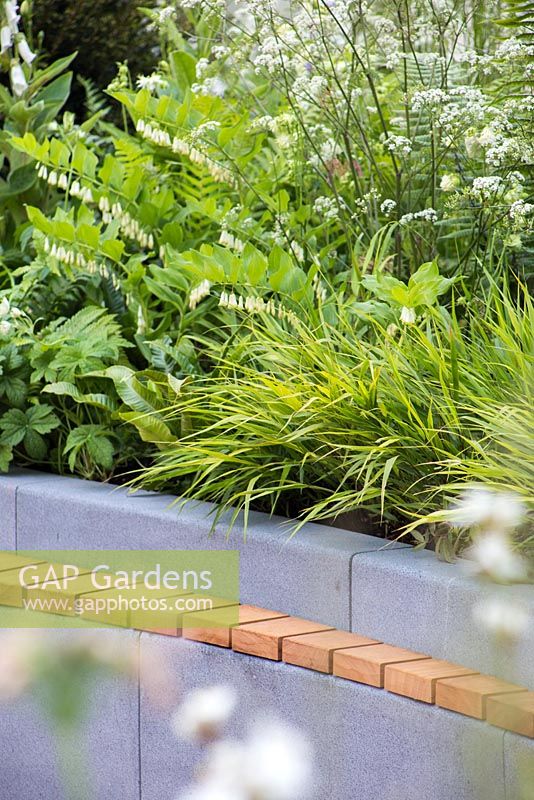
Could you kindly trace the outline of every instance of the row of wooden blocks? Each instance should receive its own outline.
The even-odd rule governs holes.
[[[211,615],[217,613],[208,611],[189,614],[181,633],[185,638],[232,649],[237,652],[287,663],[372,686],[482,720],[522,735],[534,738],[534,692],[527,689],[455,664],[310,621],[243,604],[239,609],[239,624],[231,628],[209,627]],[[179,635],[180,631],[157,631],[163,633]]]
[[[534,738],[534,692],[476,671],[355,634],[281,613],[247,605],[238,606],[235,626],[222,627],[220,609],[231,606],[234,610],[237,602],[215,598],[210,611],[171,614],[173,629],[145,628],[139,617],[126,612],[112,623],[191,639],[228,648],[238,652],[291,664],[377,687],[414,699],[487,721],[500,727]],[[40,595],[48,599],[69,600],[89,596],[106,597],[110,592],[93,590],[88,575],[82,574],[64,590],[46,586],[46,575],[51,565],[44,562],[28,560],[15,553],[4,553],[0,574],[0,604],[20,607],[25,595],[20,581],[19,570],[22,564],[37,564],[35,580],[44,583]]]

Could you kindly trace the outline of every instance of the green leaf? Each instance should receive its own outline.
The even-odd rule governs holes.
[[[45,440],[39,433],[32,429],[28,429],[24,437],[24,446],[28,456],[33,460],[39,462],[43,461],[45,459],[47,452],[47,448]]]
[[[176,442],[176,438],[164,422],[156,416],[147,414],[141,415],[135,412],[123,412],[119,414],[120,418],[133,425],[134,425],[143,441],[156,444],[168,444]]]
[[[45,434],[50,432],[56,428],[61,424],[59,419],[54,412],[51,406],[45,405],[34,405],[26,413],[28,428],[41,434]]]
[[[19,409],[9,409],[0,420],[0,427],[3,431],[2,442],[4,444],[16,446],[23,440],[27,430],[27,420],[26,413]]]
[[[12,448],[9,446],[4,444],[0,444],[0,471],[7,472],[13,457]]]

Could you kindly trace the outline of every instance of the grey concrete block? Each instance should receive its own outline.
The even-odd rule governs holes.
[[[8,476],[0,476],[0,550],[16,550],[16,499],[17,487],[15,482]]]
[[[504,762],[506,785],[506,800],[534,800],[534,740],[519,736],[510,732],[506,732],[504,738]]]
[[[291,540],[288,520],[257,513],[251,514],[245,539],[242,520],[238,519],[228,538],[228,518],[222,519],[212,532],[214,505],[206,503],[189,503],[180,509],[172,496],[142,492],[131,494],[125,489],[71,478],[20,483],[17,492],[17,539],[19,549],[237,549],[241,554],[241,601],[281,610],[342,628],[350,626],[350,598],[351,562],[356,553],[374,551],[384,546],[383,539],[313,524],[307,525]]]
[[[88,704],[89,718],[72,742],[77,751],[85,754],[92,800],[109,800],[114,797],[123,800],[139,800],[138,682],[127,683],[123,678],[112,678],[102,678],[89,687],[89,697],[80,697],[79,702]],[[52,721],[45,718],[37,701],[28,695],[10,704],[0,704],[0,797],[5,800],[67,800],[58,767],[57,750]],[[52,642],[62,640],[72,632],[56,630],[50,632]],[[112,631],[101,635],[127,637],[136,641],[138,634]]]
[[[192,642],[159,639],[143,634],[140,644],[143,650],[149,640],[171,665],[184,691],[200,686],[224,683],[235,686],[240,699],[239,711],[228,733],[239,736],[255,716],[269,713],[297,727],[307,735],[315,750],[315,792],[306,800],[352,800],[359,797],[372,800],[504,800],[503,732],[478,721],[369,687],[296,667],[251,657]],[[142,800],[159,800],[176,796],[187,786],[200,759],[199,748],[175,741],[169,725],[170,713],[155,712],[145,698],[142,679],[141,702],[141,752]]]
[[[468,576],[462,563],[449,564],[438,561],[433,552],[415,551],[411,549],[363,554],[353,559],[352,576],[352,630],[384,641],[448,660],[519,683],[532,684],[532,665],[534,661],[534,587],[525,585],[509,587],[490,586]],[[473,616],[473,607],[477,603],[495,596],[501,597],[506,602],[513,599],[524,605],[530,613],[530,624],[516,647],[499,648],[490,632],[482,628]]]
[[[446,658],[449,621],[448,608],[448,597],[450,585],[457,574],[457,567],[439,562],[433,553],[406,548],[400,551],[383,551],[372,554],[364,554],[354,558],[352,568],[352,630],[400,646],[431,654],[439,658]]]
[[[37,482],[56,481],[56,476],[35,471],[18,468],[13,468],[6,474],[0,474],[0,549],[10,550],[17,549],[17,500],[18,488],[23,483],[26,487]]]
[[[459,567],[457,576],[450,586],[448,610],[450,623],[448,628],[447,649],[450,658],[466,666],[496,675],[510,681],[533,688],[534,668],[534,585],[501,586],[489,585],[466,575]],[[498,642],[488,629],[483,628],[473,615],[474,605],[483,604],[497,598],[506,606],[514,603],[522,605],[527,613],[529,621],[526,629],[515,644],[508,642]]]

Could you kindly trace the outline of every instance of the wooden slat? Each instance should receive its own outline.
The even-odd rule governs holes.
[[[295,617],[284,617],[277,619],[241,625],[233,630],[232,639],[232,646],[235,651],[279,661],[282,656],[282,640],[287,637],[333,629],[331,627]]]
[[[379,644],[366,647],[355,648],[335,651],[333,657],[333,674],[351,680],[382,688],[384,684],[384,671],[387,664],[428,659],[428,656],[385,644]]]
[[[28,559],[26,564],[19,564],[18,568],[0,572],[0,604],[21,607],[24,599],[39,601],[58,601],[58,603],[69,600],[68,592],[72,582],[80,578],[72,577],[63,578],[63,564],[33,561]],[[47,584],[43,585],[52,568],[59,581],[59,585],[50,577]],[[35,567],[30,571],[21,576],[22,567]],[[85,574],[90,570],[81,568],[80,573]],[[50,609],[50,613],[60,613],[59,607],[54,611]],[[27,583],[32,588],[27,588],[23,583]]]
[[[326,673],[332,673],[334,651],[344,648],[365,646],[379,643],[378,640],[371,639],[357,634],[336,630],[331,630],[285,638],[282,647],[282,657],[285,662]]]
[[[481,675],[473,675],[464,677],[450,678],[437,681],[435,702],[441,707],[483,720],[486,714],[486,703],[489,696],[527,691],[524,688],[501,680],[491,676]]]
[[[25,566],[34,565],[43,563],[43,559],[36,558],[32,559],[21,555],[16,552],[4,551],[0,551],[0,573],[7,571],[21,568]]]
[[[445,661],[431,658],[420,661],[386,665],[384,686],[389,691],[427,703],[435,703],[435,688],[438,679],[478,674],[476,671]]]
[[[235,626],[223,627],[219,626],[210,628],[210,622],[217,621],[217,612],[212,611],[184,614],[182,634],[185,638],[227,648],[231,647],[232,637],[232,631]],[[238,612],[238,624],[243,624],[287,617],[288,615],[249,605],[241,605]]]
[[[166,600],[168,610],[151,612],[140,610],[131,610],[129,614],[129,626],[139,630],[150,632],[161,632],[165,635],[172,636],[183,636],[183,621],[185,616],[194,613],[207,613],[208,609],[197,612],[182,610],[185,603],[209,603],[210,607],[209,611],[216,613],[218,608],[219,618],[224,617],[224,609],[238,607],[237,601],[225,598],[198,594],[191,592],[174,591],[170,593],[168,589],[159,589],[154,591],[147,592],[148,598]],[[176,608],[177,601],[182,608]],[[125,594],[121,589],[120,594]],[[133,593],[132,598],[137,596]]]
[[[534,738],[534,692],[530,691],[514,694],[489,697],[486,704],[486,718],[489,723],[524,736]]]

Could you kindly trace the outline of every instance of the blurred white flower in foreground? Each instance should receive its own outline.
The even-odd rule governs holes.
[[[519,638],[524,632],[529,624],[530,618],[526,608],[513,600],[505,600],[501,598],[495,597],[488,600],[478,602],[473,609],[473,618],[479,626],[488,630],[495,638],[503,640],[514,640]]]
[[[269,721],[255,726],[250,735],[245,741],[223,740],[212,745],[198,785],[183,796],[182,800],[259,800],[296,800],[307,796],[311,783],[311,753],[308,743],[298,731],[285,725]]]
[[[174,714],[172,721],[172,726],[175,733],[179,738],[194,741],[209,741],[217,737],[234,710],[236,703],[236,696],[234,690],[227,686],[213,686],[193,691],[189,694]]]
[[[36,631],[11,631],[0,636],[0,700],[9,700],[17,698],[28,688],[32,680],[34,659],[41,646],[42,638]]]
[[[483,486],[472,486],[463,493],[454,509],[453,523],[463,527],[478,527],[490,530],[496,530],[507,529],[515,527],[521,522],[525,512],[524,506],[514,494],[503,492],[499,492]]]
[[[271,722],[256,727],[246,745],[245,784],[248,797],[260,800],[293,800],[306,794],[310,787],[311,775],[311,754],[309,745],[302,735],[295,729]]]
[[[180,796],[180,800],[297,800],[308,796],[312,777],[312,753],[307,741],[297,729],[269,720],[255,724],[246,740],[218,739],[222,726],[235,708],[236,698],[234,690],[225,686],[215,686],[194,691],[188,696],[174,715],[173,728],[180,737],[207,743],[206,759],[199,770],[197,783]]]
[[[483,574],[500,583],[507,583],[523,581],[527,578],[528,573],[526,561],[512,550],[510,541],[507,535],[501,531],[493,531],[480,534],[466,554],[472,559],[472,566],[476,574]]]

